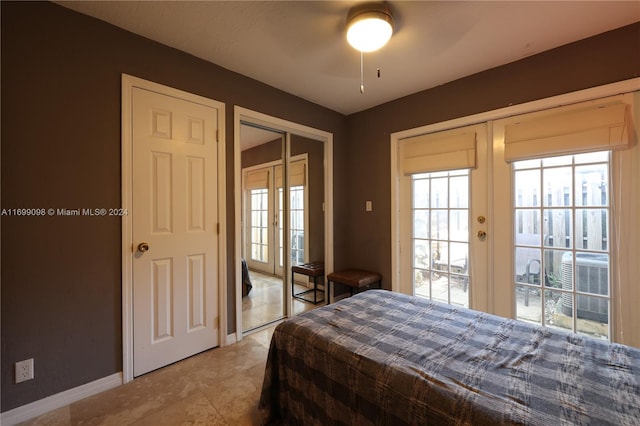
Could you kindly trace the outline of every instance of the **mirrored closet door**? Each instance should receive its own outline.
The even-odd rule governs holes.
[[[241,168],[241,218],[242,290],[242,332],[248,332],[296,313],[303,312],[325,303],[324,274],[318,276],[317,271],[309,273],[304,267],[291,269],[296,266],[312,263],[317,267],[324,264],[325,250],[325,199],[324,142],[242,120],[240,128]],[[298,270],[303,273],[293,273]]]

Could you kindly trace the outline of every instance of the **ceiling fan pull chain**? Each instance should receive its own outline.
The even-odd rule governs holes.
[[[360,88],[360,93],[363,94],[364,92],[364,82],[363,63],[363,52],[361,51],[361,55],[360,77],[361,81]]]

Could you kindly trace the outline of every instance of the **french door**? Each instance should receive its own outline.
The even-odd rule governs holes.
[[[634,325],[640,317],[637,308],[640,293],[633,284],[639,274],[638,199],[637,182],[640,147],[633,143],[633,136],[638,134],[640,95],[638,91],[606,97],[592,95],[620,89],[594,89],[541,102],[478,115],[392,135],[392,289],[545,326],[636,346],[640,346],[640,333]],[[487,132],[472,130],[474,126],[459,127],[466,122],[482,122]]]
[[[284,194],[282,170],[282,165],[265,165],[245,172],[246,189],[245,193],[247,210],[246,215],[246,231],[247,263],[251,269],[278,276],[283,276],[283,258],[286,252],[283,245],[284,237]],[[290,213],[290,233],[292,265],[303,263],[306,259],[307,245],[305,238],[308,219],[308,200],[305,194],[306,164],[308,160],[304,159],[290,162],[290,180],[291,178],[289,207]]]
[[[275,265],[280,262],[276,258],[279,252],[276,248],[277,229],[279,221],[279,209],[277,205],[277,191],[274,191],[275,185],[275,166],[262,166],[262,167],[245,172],[245,176],[246,222],[246,262],[251,269],[269,274],[275,274]]]
[[[400,226],[402,252],[407,254],[401,260],[403,266],[400,270],[400,291],[411,294],[465,307],[486,307],[486,269],[486,224],[487,208],[486,181],[487,137],[486,128],[482,125],[408,138],[400,143],[399,167],[402,173],[399,183],[400,197],[402,201]]]

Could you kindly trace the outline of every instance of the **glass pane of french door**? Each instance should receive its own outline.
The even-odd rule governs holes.
[[[294,186],[290,188],[290,201],[289,205],[290,215],[290,221],[289,225],[290,229],[291,253],[291,266],[305,263],[305,225],[304,221],[305,213],[305,205],[304,186]],[[284,252],[283,241],[283,200],[284,193],[283,188],[278,188],[278,237],[279,255],[277,265],[282,269]]]
[[[609,193],[609,151],[517,162],[513,164],[514,182],[515,287],[516,319],[608,339],[610,334],[609,223],[610,212]]]
[[[268,189],[252,189],[250,195],[250,259],[259,262],[268,263],[269,259],[269,205],[268,198],[269,194]]]
[[[468,169],[439,172],[412,175],[412,207],[413,287],[416,295],[452,304],[469,307],[469,202],[470,174]]]
[[[291,216],[290,220],[291,240],[291,265],[297,265],[305,262],[305,225],[304,221],[305,213],[305,205],[304,186],[294,186],[290,188],[290,212]]]

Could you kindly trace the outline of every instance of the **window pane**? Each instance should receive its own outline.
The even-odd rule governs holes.
[[[427,270],[421,269],[414,269],[414,284],[415,294],[423,297],[430,298],[431,296],[430,288],[431,278],[431,272]]]
[[[541,323],[541,311],[542,313],[541,305],[540,290],[532,287],[521,285],[516,285],[515,289],[516,297],[516,319],[539,324]]]
[[[549,209],[543,211],[544,223],[545,223],[544,244],[547,247],[557,247],[572,248],[572,237],[571,233],[572,229],[571,219],[572,215],[571,209]]]
[[[571,297],[571,294],[558,291],[552,291],[548,290],[543,293],[545,320],[544,325],[555,328],[571,331],[573,330],[573,322],[570,309],[568,314],[563,313],[563,303]]]
[[[446,208],[448,205],[448,178],[439,178],[437,179],[431,179],[431,208]]]
[[[413,232],[415,238],[429,238],[429,210],[414,210]]]
[[[429,250],[428,241],[415,239],[414,242],[414,267],[419,268],[430,269],[431,265]]]
[[[608,239],[607,232],[608,228],[607,209],[576,209],[576,248],[599,251],[608,249]]]
[[[561,288],[567,290],[572,290],[572,285],[570,282],[568,288],[564,286],[563,277],[563,262],[564,256],[572,253],[562,250],[554,250],[546,249],[544,252],[544,272],[545,286],[549,288]]]
[[[516,229],[515,227],[516,244],[531,245],[539,245],[541,241],[540,234],[540,210],[516,210],[515,212],[516,218],[515,223]]]
[[[561,167],[563,168],[544,169],[543,180],[544,191],[543,202],[545,206],[570,206],[572,203],[571,195],[572,179],[572,169],[569,167]]]
[[[449,277],[446,273],[441,275],[435,275],[432,283],[431,290],[431,295],[432,299],[445,303],[449,303]]]
[[[468,176],[459,176],[461,177],[451,178],[450,181],[450,185],[449,208],[468,208],[469,197],[468,190]]]
[[[448,273],[448,254],[449,256],[448,247],[448,243],[440,241],[432,241],[431,246],[431,251],[432,269],[437,272]]]
[[[576,168],[575,192],[576,196],[576,206],[608,206],[608,168],[605,163],[596,165],[580,166]]]
[[[448,225],[447,221],[448,211],[446,210],[431,210],[431,235],[433,239],[442,240],[448,239]]]
[[[540,283],[540,276],[542,267],[541,256],[541,252],[538,248],[516,247],[515,250],[515,282],[539,285]]]
[[[515,174],[516,202],[516,207],[536,207],[540,205],[540,170],[528,170],[526,171],[517,171]]]
[[[429,180],[425,179],[413,180],[413,202],[414,208],[429,208]]]
[[[450,239],[456,241],[468,241],[469,234],[468,229],[468,210],[454,210],[450,212],[451,219],[450,217]]]
[[[609,303],[608,299],[581,295],[577,295],[577,332],[589,335],[593,337],[607,339],[609,338],[609,326],[608,321]]]
[[[608,255],[596,253],[586,253],[578,252],[576,255],[575,269],[576,269],[575,279],[578,292],[584,293],[588,293],[605,296],[609,295],[609,269],[608,264],[609,262]]]
[[[464,243],[450,243],[450,263],[452,266],[452,272],[454,272],[454,268],[456,273],[466,273],[466,268],[468,256],[468,244]]]

